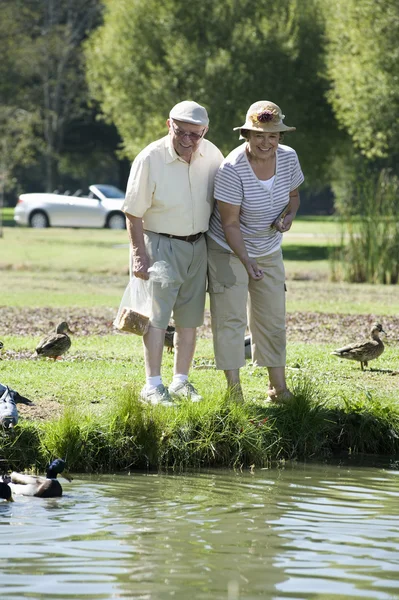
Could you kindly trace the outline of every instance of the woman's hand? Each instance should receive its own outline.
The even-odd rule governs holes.
[[[264,277],[264,273],[263,269],[259,268],[255,259],[251,258],[247,258],[249,259],[244,263],[244,265],[250,277],[251,278],[255,280],[260,280]]]
[[[281,219],[276,220],[273,224],[276,230],[282,233],[289,231],[292,225],[292,223],[294,219],[294,215],[289,213],[288,213]]]

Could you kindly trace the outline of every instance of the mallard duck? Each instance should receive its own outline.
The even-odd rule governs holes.
[[[6,481],[0,481],[0,498],[5,500],[9,502],[13,502],[12,492],[10,487]]]
[[[67,322],[61,322],[56,329],[56,333],[49,335],[42,339],[42,340],[36,348],[37,355],[49,357],[56,360],[63,354],[68,351],[71,345],[71,341],[67,333],[74,333],[69,328]]]
[[[18,422],[19,417],[17,407],[16,405],[18,402],[30,405],[33,404],[32,402],[7,386],[0,384],[0,424],[5,428],[13,428]]]
[[[355,344],[350,344],[334,351],[330,354],[346,359],[360,362],[362,371],[363,369],[368,366],[368,361],[378,358],[384,352],[384,345],[379,336],[380,332],[385,333],[380,323],[374,323],[370,331],[371,341],[367,341],[363,343]]]
[[[46,473],[46,477],[40,476],[34,476],[16,472],[12,472],[10,476],[10,481],[9,485],[13,494],[19,495],[40,497],[44,498],[61,497],[63,492],[62,487],[56,476],[62,473],[67,465],[63,459],[56,459],[49,464]],[[63,477],[69,481],[72,479],[65,475]]]

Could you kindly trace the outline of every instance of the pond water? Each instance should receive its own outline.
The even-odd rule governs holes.
[[[134,473],[127,475],[89,477],[77,475],[72,483],[63,482],[64,496],[59,499],[16,498],[14,503],[0,502],[0,558],[2,598],[78,599],[198,600],[305,599],[399,599],[399,467],[367,467],[295,464],[283,468],[241,473],[230,471],[209,471],[183,475]]]

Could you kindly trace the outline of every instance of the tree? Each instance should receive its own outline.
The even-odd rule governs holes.
[[[8,185],[12,182],[12,176],[13,170],[16,165],[28,165],[32,163],[34,158],[35,152],[33,129],[37,123],[37,115],[16,107],[0,105],[0,129],[2,133],[0,140],[0,238],[2,235],[2,211],[4,204],[4,195]]]
[[[185,98],[194,99],[208,107],[211,123],[209,137],[226,153],[238,143],[238,136],[231,128],[242,123],[249,104],[260,99],[268,99],[280,104],[287,116],[287,123],[296,125],[298,130],[287,142],[297,149],[307,176],[314,182],[323,180],[330,163],[330,155],[338,135],[336,124],[325,98],[328,83],[318,74],[323,68],[323,28],[312,0],[303,5],[295,0],[257,0],[226,0],[222,3],[211,0],[165,0],[161,3],[157,0],[107,0],[103,26],[93,32],[86,46],[87,76],[91,93],[99,103],[106,119],[116,125],[122,137],[125,155],[132,159],[146,144],[165,134],[165,121],[172,105]]]
[[[2,0],[2,17],[0,45],[5,61],[0,69],[0,73],[5,73],[5,80],[0,83],[0,102],[5,106],[33,113],[39,118],[35,132],[37,137],[45,142],[39,148],[45,164],[45,186],[48,192],[55,187],[58,177],[58,164],[63,149],[65,132],[71,122],[82,118],[91,111],[87,104],[87,90],[85,81],[84,62],[81,45],[91,28],[98,24],[100,16],[101,6],[100,0],[32,0],[28,3],[18,0]]]
[[[399,137],[399,85],[399,4],[396,0],[323,0],[320,5],[325,15],[325,24],[327,44],[327,72],[331,82],[331,89],[328,95],[338,122],[350,135],[356,148],[368,161],[380,158],[395,157],[391,162],[397,164]]]

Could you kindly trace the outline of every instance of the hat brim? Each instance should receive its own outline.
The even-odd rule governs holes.
[[[296,130],[296,127],[291,127],[281,123],[279,124],[266,124],[262,127],[256,127],[252,125],[247,125],[245,124],[241,126],[233,128],[234,131],[239,130],[245,129],[246,130],[264,133],[287,132]]]
[[[170,115],[169,118],[175,121],[179,121],[181,122],[188,123],[201,126],[204,127],[208,127],[209,125],[209,120],[205,122],[205,120],[197,120],[187,117],[185,117]]]

